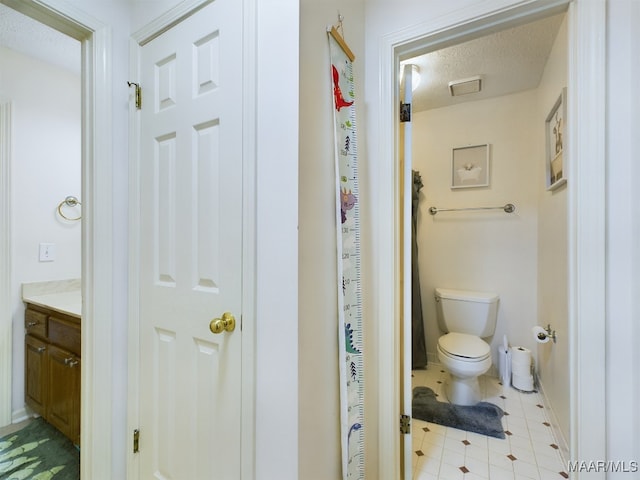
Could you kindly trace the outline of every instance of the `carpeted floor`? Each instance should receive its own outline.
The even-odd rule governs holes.
[[[79,450],[64,435],[41,418],[37,418],[29,422],[21,429],[6,435],[0,438],[0,480],[76,480],[80,479],[79,466]]]

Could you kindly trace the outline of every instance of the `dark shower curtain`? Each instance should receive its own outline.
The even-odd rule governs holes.
[[[412,199],[412,369],[426,368],[427,362],[426,346],[422,308],[419,273],[418,266],[418,252],[416,236],[417,226],[417,216],[419,200],[419,193],[423,186],[420,174],[416,171],[412,171],[413,176]]]

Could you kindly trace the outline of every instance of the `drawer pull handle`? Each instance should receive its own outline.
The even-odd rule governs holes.
[[[44,352],[46,349],[46,347],[42,346],[37,348],[37,352],[40,353]]]
[[[35,323],[33,320],[32,322],[28,322],[27,327],[30,328],[35,326],[38,325],[39,322],[35,321]]]
[[[64,363],[64,364],[69,366],[71,368],[75,366],[79,363],[78,360],[77,360],[72,357],[65,358]]]

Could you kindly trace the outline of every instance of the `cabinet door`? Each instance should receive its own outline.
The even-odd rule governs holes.
[[[41,416],[46,417],[46,407],[48,395],[48,388],[49,384],[48,379],[48,345],[44,342],[30,335],[25,335],[25,400],[28,406]]]
[[[49,400],[46,419],[73,441],[79,444],[80,406],[80,358],[73,354],[50,344],[49,349]]]

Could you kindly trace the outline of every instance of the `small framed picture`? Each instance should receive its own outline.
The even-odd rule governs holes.
[[[565,141],[566,123],[567,119],[566,112],[566,88],[564,88],[548,115],[545,122],[546,136],[546,167],[545,171],[546,179],[546,189],[553,190],[566,183],[563,155]]]
[[[489,186],[489,144],[483,144],[465,147],[454,148],[452,158],[452,172],[451,189],[465,188],[484,187]]]

